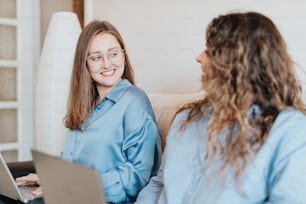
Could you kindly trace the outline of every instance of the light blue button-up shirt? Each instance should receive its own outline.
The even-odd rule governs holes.
[[[96,169],[100,175],[106,197],[109,202],[117,203],[134,201],[138,193],[149,180],[152,175],[156,175],[159,167],[161,154],[161,148],[160,137],[151,104],[146,94],[140,89],[133,85],[127,80],[122,80],[116,85],[94,109],[88,122],[84,123],[82,131],[68,131],[64,148],[62,155],[63,159],[85,165]]]
[[[161,167],[158,176],[152,178],[149,184],[141,192],[136,203],[139,204],[177,204],[261,204],[265,203],[286,204],[306,204],[306,198],[306,115],[292,108],[288,108],[280,113],[274,123],[264,144],[251,161],[237,182],[233,177],[233,172],[226,171],[222,176],[218,172],[214,171],[216,166],[220,167],[219,160],[215,161],[210,168],[206,169],[205,154],[205,141],[208,137],[208,133],[204,131],[208,125],[208,117],[202,117],[199,121],[190,123],[181,135],[177,136],[176,132],[182,120],[186,117],[186,113],[181,113],[176,116],[167,138],[167,143]]]

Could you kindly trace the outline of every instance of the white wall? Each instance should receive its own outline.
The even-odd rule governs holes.
[[[200,85],[200,70],[199,66],[194,59],[204,48],[205,42],[205,28],[212,18],[220,14],[226,13],[230,11],[244,10],[252,10],[262,12],[271,18],[279,28],[283,34],[288,44],[289,50],[298,65],[297,69],[298,75],[303,83],[304,89],[306,89],[306,0],[216,0],[212,1],[204,0],[156,0],[152,1],[136,0],[125,1],[115,0],[85,0],[85,6],[86,10],[84,15],[90,17],[86,21],[93,18],[108,20],[118,28],[125,40],[131,60],[135,70],[137,84],[148,92],[177,93],[187,93],[199,91]],[[304,98],[306,102],[306,90],[304,90]]]

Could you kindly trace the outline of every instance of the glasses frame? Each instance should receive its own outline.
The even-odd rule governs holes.
[[[118,64],[115,62],[119,62],[119,60],[122,60],[123,55],[121,54],[125,52],[125,50],[124,49],[117,47],[119,48],[115,48],[110,51],[109,51],[105,54],[100,54],[93,53],[95,54],[88,55],[86,60],[87,60],[88,65],[95,67],[99,67],[104,64],[105,66],[105,59],[107,58],[108,61],[112,64]],[[111,55],[114,54],[117,53],[116,57]]]

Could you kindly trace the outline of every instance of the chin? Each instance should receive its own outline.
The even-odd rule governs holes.
[[[122,80],[123,79],[113,79],[109,80],[104,80],[103,84],[104,86],[113,87],[114,86]]]

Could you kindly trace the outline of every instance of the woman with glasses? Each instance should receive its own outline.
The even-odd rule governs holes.
[[[161,167],[157,176],[152,178],[149,184],[140,193],[136,203],[151,204],[259,204],[267,203],[288,204],[306,203],[306,131],[306,108],[301,96],[301,87],[295,73],[294,64],[288,52],[286,44],[279,30],[271,20],[262,14],[254,12],[232,13],[214,18],[208,26],[206,33],[206,48],[195,60],[200,63],[202,72],[202,87],[206,92],[206,97],[188,104],[178,111],[168,134],[165,151]]]
[[[117,29],[108,22],[95,20],[85,27],[79,37],[76,49],[71,79],[70,91],[65,119],[65,125],[69,130],[67,134],[66,141],[61,157],[65,160],[82,164],[96,169],[100,175],[107,201],[113,203],[129,203],[135,200],[139,192],[149,180],[151,176],[156,175],[159,167],[161,154],[161,146],[159,132],[150,102],[144,91],[134,85],[133,70],[122,38]],[[27,181],[33,181],[33,175],[17,178],[17,184],[23,183]],[[41,193],[41,189],[37,189],[36,194]],[[37,175],[34,175],[34,180],[37,181]]]

